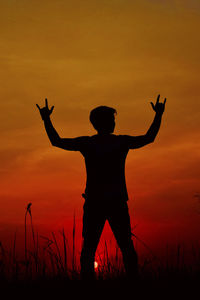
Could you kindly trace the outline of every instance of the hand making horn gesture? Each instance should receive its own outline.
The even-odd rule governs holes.
[[[38,108],[40,113],[43,120],[47,119],[51,114],[54,108],[54,106],[50,107],[52,108],[50,110],[48,106],[48,101],[49,100],[45,99],[45,106],[43,108],[39,108],[41,107],[37,104],[36,105]]]
[[[159,101],[160,95],[158,95],[157,100],[155,105],[151,102],[150,102],[153,109],[156,113],[158,113],[162,114],[164,112],[165,108],[166,98],[165,98],[163,103],[160,103]]]

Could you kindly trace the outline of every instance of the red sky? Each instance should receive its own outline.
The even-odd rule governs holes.
[[[169,241],[186,243],[197,241],[199,237],[200,197],[199,176],[199,148],[200,144],[199,123],[200,115],[199,86],[200,43],[199,39],[200,11],[199,1],[146,1],[113,0],[109,1],[20,1],[1,1],[0,8],[2,15],[0,22],[0,75],[1,153],[0,176],[0,239],[10,239],[16,230],[20,231],[23,227],[25,207],[31,201],[35,227],[41,231],[59,230],[64,226],[71,234],[74,211],[80,229],[83,200],[81,196],[85,183],[85,172],[83,159],[80,154],[52,148],[46,135],[35,104],[42,104],[47,96],[51,105],[56,105],[52,118],[55,128],[62,137],[72,137],[84,135],[91,135],[95,133],[88,118],[91,109],[100,104],[114,107],[118,110],[116,134],[128,134],[139,135],[145,133],[152,122],[154,114],[149,103],[160,93],[162,98],[167,96],[167,105],[161,129],[155,143],[138,150],[130,151],[127,159],[126,172],[129,195],[129,207],[133,226],[137,224],[137,235],[153,246]]]

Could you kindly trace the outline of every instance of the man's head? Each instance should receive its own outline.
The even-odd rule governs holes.
[[[101,134],[101,133],[106,134],[113,133],[115,126],[115,117],[116,113],[117,113],[115,109],[110,107],[104,106],[100,106],[95,108],[90,112],[90,120],[92,124],[97,131],[97,132]]]

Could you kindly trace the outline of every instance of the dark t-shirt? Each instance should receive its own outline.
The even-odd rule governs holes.
[[[118,201],[128,201],[128,196],[125,178],[125,161],[127,154],[129,150],[134,148],[133,141],[133,137],[126,135],[118,135],[111,134],[107,135],[102,135],[86,136],[75,138],[73,144],[73,149],[70,150],[80,151],[84,157],[85,161],[87,177],[85,192],[85,199],[89,201],[101,200],[102,201]]]

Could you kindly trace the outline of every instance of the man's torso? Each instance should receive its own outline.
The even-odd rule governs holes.
[[[89,137],[87,137],[81,151],[85,159],[87,178],[85,193],[86,200],[98,199],[102,201],[121,200],[128,200],[128,196],[126,187],[125,176],[125,160],[128,152],[128,148],[124,142],[123,136],[111,134],[107,135],[96,135]]]

